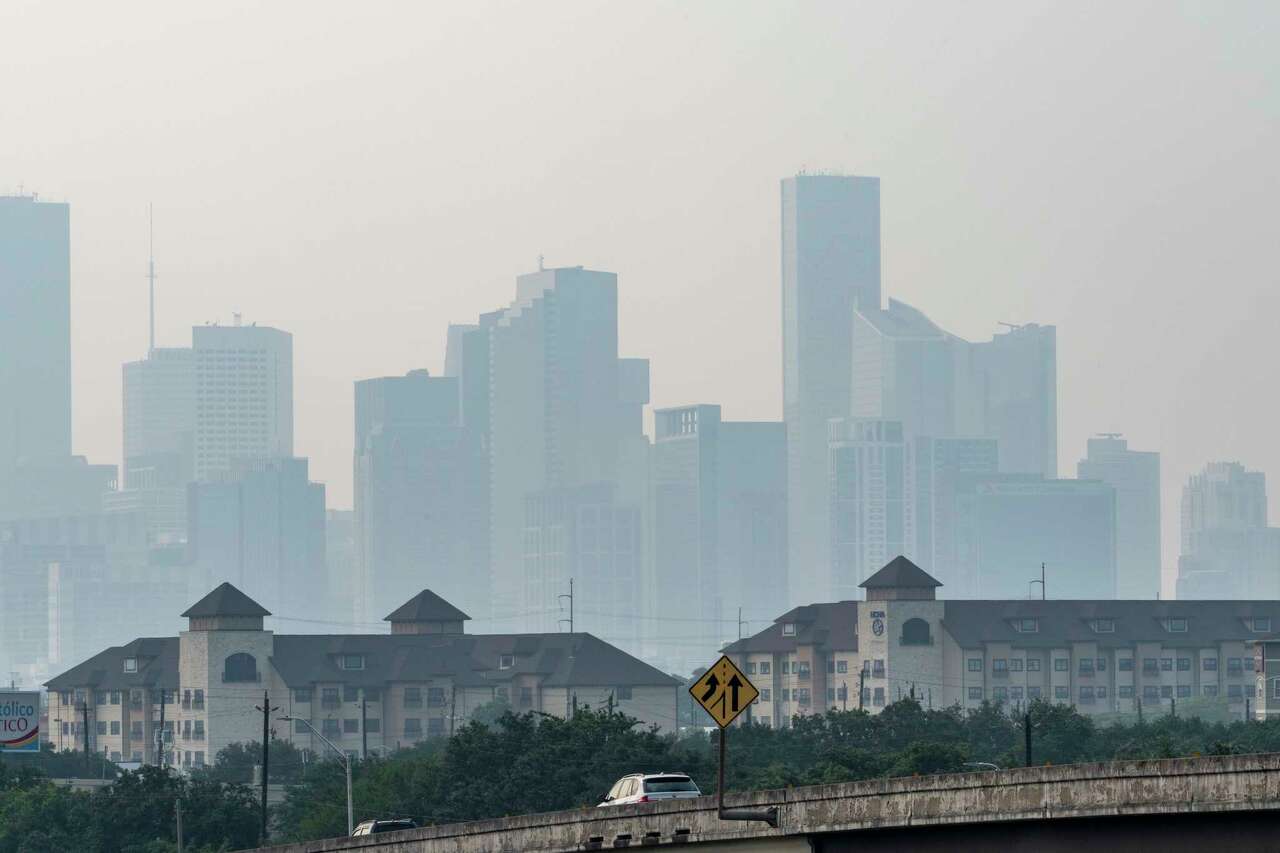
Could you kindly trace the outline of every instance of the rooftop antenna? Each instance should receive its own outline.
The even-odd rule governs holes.
[[[1011,331],[1020,329],[1026,324],[1021,324],[1011,323],[1004,321],[997,321],[997,325],[1003,326],[1007,327]]]
[[[538,259],[538,268],[540,272],[544,270],[544,255],[539,254]]]
[[[154,352],[155,346],[155,284],[156,278],[154,256],[153,206],[150,202],[148,206],[149,226],[149,261],[148,266],[149,298],[149,340],[148,357]]]

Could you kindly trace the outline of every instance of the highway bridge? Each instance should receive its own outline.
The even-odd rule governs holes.
[[[714,797],[601,809],[581,809],[440,826],[360,838],[341,838],[265,848],[273,853],[324,853],[350,850],[383,853],[487,853],[525,851],[547,853],[633,848],[695,847],[708,853],[826,853],[894,851],[1108,851],[1280,850],[1280,754],[1085,764],[879,780],[726,795],[727,807],[779,808],[779,826],[720,820]]]

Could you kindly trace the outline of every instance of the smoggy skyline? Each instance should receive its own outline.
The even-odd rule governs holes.
[[[512,7],[484,4],[356,9],[335,4],[217,5],[175,20],[160,3],[128,12],[77,3],[74,12],[21,2],[0,13],[0,26],[21,33],[0,55],[7,110],[0,140],[0,187],[71,202],[74,450],[97,462],[120,462],[120,366],[147,351],[147,203],[155,204],[159,345],[189,345],[191,325],[243,317],[294,334],[296,447],[337,508],[351,506],[352,381],[443,365],[446,328],[511,301],[515,275],[547,265],[582,265],[619,274],[620,353],[651,359],[654,407],[718,402],[731,419],[778,419],[782,413],[778,180],[797,171],[830,169],[881,178],[883,293],[921,308],[947,331],[984,340],[1004,321],[1058,326],[1059,474],[1072,477],[1091,433],[1124,431],[1132,448],[1162,452],[1164,566],[1178,557],[1178,496],[1186,478],[1210,460],[1231,459],[1280,478],[1280,448],[1275,441],[1277,269],[1270,202],[1280,183],[1272,155],[1280,134],[1276,41],[1280,10],[1262,3],[1226,7],[1133,3],[1103,10],[1020,3],[972,7],[809,4],[796,10],[762,4]]]

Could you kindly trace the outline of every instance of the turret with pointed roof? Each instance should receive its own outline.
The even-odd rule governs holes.
[[[391,623],[393,634],[464,634],[464,622],[471,619],[468,615],[432,591],[426,588],[383,619]]]
[[[189,619],[189,631],[226,630],[263,630],[263,618],[272,614],[229,582],[224,582],[185,611],[182,616]]]
[[[859,585],[866,590],[866,600],[936,600],[936,588],[942,586],[941,583],[904,556],[899,555]]]

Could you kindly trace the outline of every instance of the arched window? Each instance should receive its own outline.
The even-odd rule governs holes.
[[[931,641],[929,625],[925,620],[918,618],[913,618],[903,622],[901,642],[902,645],[929,645]]]
[[[258,676],[255,657],[246,653],[235,653],[225,659],[223,682],[258,682]]]

